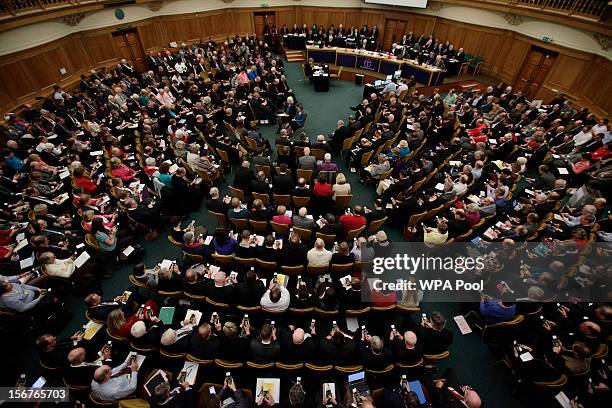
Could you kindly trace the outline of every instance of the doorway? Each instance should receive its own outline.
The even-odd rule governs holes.
[[[274,10],[269,12],[255,12],[254,15],[255,32],[258,39],[262,39],[265,27],[268,26],[269,30],[271,27],[276,25],[275,20],[275,14]]]
[[[143,50],[141,44],[138,32],[136,28],[131,28],[112,33],[114,43],[117,48],[122,59],[125,59],[131,62],[134,67],[139,71],[142,72],[146,70]]]
[[[556,60],[558,53],[553,51],[542,48],[533,45],[523,63],[522,67],[513,87],[515,91],[522,91],[523,95],[528,99],[534,99],[546,78],[549,72]]]
[[[390,50],[393,43],[399,42],[402,38],[404,34],[407,34],[407,22],[401,20],[387,19],[385,25],[384,35],[383,42],[383,50]]]

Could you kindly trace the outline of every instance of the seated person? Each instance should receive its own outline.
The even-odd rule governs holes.
[[[115,401],[126,397],[136,391],[138,379],[138,365],[135,359],[134,360],[130,354],[122,364],[114,368],[107,365],[102,365],[95,370],[93,379],[91,383],[91,393],[94,398],[104,401]]]
[[[423,340],[425,354],[439,354],[447,351],[453,339],[453,334],[450,330],[446,329],[446,318],[439,312],[435,311],[431,313],[429,318],[422,321],[420,326],[417,327],[415,331],[418,337]]]
[[[277,360],[280,356],[281,349],[276,337],[276,328],[268,324],[263,324],[260,329],[259,337],[251,340],[250,347],[251,356],[254,362],[262,363],[273,362]]]
[[[264,311],[281,312],[285,311],[289,307],[290,299],[290,294],[286,287],[278,284],[275,279],[271,279],[268,289],[264,294],[261,299],[260,304]]]

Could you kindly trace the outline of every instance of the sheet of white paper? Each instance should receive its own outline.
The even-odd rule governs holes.
[[[90,256],[87,251],[83,251],[75,260],[74,263],[76,268],[80,268],[83,264],[84,265],[87,260],[90,259]]]

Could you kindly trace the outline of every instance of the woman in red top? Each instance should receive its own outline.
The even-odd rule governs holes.
[[[138,321],[144,320],[149,318],[148,312],[145,312],[149,306],[151,311],[151,316],[155,316],[158,314],[159,308],[157,304],[154,300],[149,300],[144,304],[144,308],[142,312],[138,312],[126,319],[125,315],[121,309],[115,309],[107,316],[107,326],[109,331],[112,335],[129,338],[131,327]]]
[[[273,217],[272,221],[279,224],[284,224],[290,226],[292,225],[292,218],[287,215],[286,214],[286,207],[283,205],[279,205],[277,208],[277,215],[273,216]]]
[[[74,171],[73,176],[74,174],[74,183],[81,188],[83,192],[91,194],[95,192],[100,182],[99,178],[96,184],[89,178],[85,174],[85,169],[82,167],[77,167]]]
[[[310,201],[313,215],[319,215],[324,214],[329,211],[327,210],[333,207],[333,202],[332,198],[333,192],[333,186],[327,182],[326,174],[322,173],[314,184],[312,200]]]
[[[318,197],[331,197],[333,194],[332,185],[327,182],[327,179],[324,174],[321,174],[315,183],[313,191],[313,196]]]
[[[120,159],[114,157],[110,159],[112,171],[111,169],[112,176],[120,178],[125,182],[129,182],[133,181],[136,175],[136,171],[121,163]]]

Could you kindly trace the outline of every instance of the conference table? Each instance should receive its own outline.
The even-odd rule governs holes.
[[[428,86],[439,85],[443,83],[446,74],[446,70],[418,63],[412,60],[398,58],[389,53],[384,53],[371,51],[334,47],[320,48],[306,45],[307,59],[311,58],[316,62],[334,65],[338,68],[341,67],[345,70],[357,73],[365,73],[381,79],[385,79],[388,75],[392,75],[397,71],[401,71],[401,77],[406,78],[413,76],[417,82]]]

